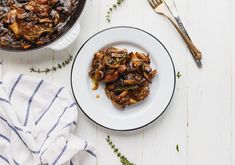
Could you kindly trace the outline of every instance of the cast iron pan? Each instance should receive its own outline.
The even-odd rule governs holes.
[[[86,0],[77,0],[79,1],[76,9],[65,26],[64,25],[63,29],[61,33],[56,39],[52,40],[49,42],[45,44],[39,46],[35,46],[31,48],[27,49],[20,49],[14,48],[8,47],[10,48],[4,47],[4,48],[0,46],[0,50],[12,52],[12,51],[15,52],[20,52],[29,51],[33,50],[40,49],[49,45],[58,40],[63,36],[66,35],[66,34],[77,21],[81,14],[83,10],[86,3]]]

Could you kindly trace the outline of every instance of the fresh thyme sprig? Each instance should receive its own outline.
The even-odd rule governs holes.
[[[117,0],[116,3],[113,4],[112,7],[109,8],[107,12],[106,17],[107,22],[111,22],[111,16],[113,11],[117,9],[117,7],[121,5],[124,1],[125,0]]]
[[[58,63],[57,65],[50,68],[41,69],[39,68],[30,67],[30,72],[41,73],[43,73],[48,74],[46,73],[57,71],[58,69],[62,69],[63,68],[67,65],[72,61],[73,57],[74,56],[70,55],[69,56],[66,60],[61,63]]]
[[[115,143],[114,145],[110,138],[110,136],[107,136],[106,140],[109,145],[113,150],[115,154],[119,157],[120,161],[122,164],[123,165],[135,165],[135,164],[131,162],[126,158],[128,157],[126,157],[121,153],[120,153],[118,149],[115,145]]]

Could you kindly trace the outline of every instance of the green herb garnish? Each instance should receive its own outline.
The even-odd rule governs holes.
[[[182,75],[181,74],[180,72],[177,72],[177,78],[180,79]]]
[[[116,3],[113,4],[112,7],[111,6],[107,12],[106,17],[107,22],[111,22],[111,16],[113,11],[117,9],[117,7],[121,5],[124,1],[125,0],[117,0]]]
[[[120,161],[122,164],[123,165],[135,165],[135,164],[131,162],[126,158],[128,157],[126,157],[121,153],[120,153],[118,148],[113,143],[110,138],[110,136],[107,136],[106,141],[112,149],[117,156],[119,157]]]
[[[115,92],[124,91],[133,90],[138,88],[138,86],[132,86],[128,87],[119,87],[115,89]]]
[[[177,152],[179,152],[179,145],[177,143],[176,148]]]
[[[126,59],[126,57],[120,57],[122,58],[117,58],[113,59],[116,61],[114,63],[116,64]]]
[[[61,63],[57,64],[57,65],[50,68],[47,68],[43,69],[31,67],[30,70],[30,72],[41,73],[43,73],[48,74],[46,73],[57,71],[58,69],[62,69],[63,68],[67,65],[73,60],[73,56],[71,55],[69,55],[68,59],[67,59]]]

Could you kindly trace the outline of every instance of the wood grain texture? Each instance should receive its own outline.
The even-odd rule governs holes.
[[[232,71],[231,75],[232,79],[232,99],[231,97],[232,103],[232,110],[231,108],[232,113],[231,117],[232,121],[231,120],[232,130],[231,134],[232,140],[232,149],[231,160],[231,164],[234,165],[235,163],[235,55],[234,57],[235,53],[235,1],[232,1],[232,61],[231,63],[232,67]]]
[[[3,70],[5,75],[8,71],[19,72],[51,80],[70,88],[70,75],[71,65],[57,72],[46,74],[29,73],[29,68],[32,66],[43,68],[53,66],[63,61],[70,54],[75,56],[78,50],[85,41],[92,35],[98,31],[109,27],[123,25],[133,26],[141,28],[153,34],[165,45],[172,57],[176,67],[176,71],[181,73],[182,77],[178,79],[175,94],[171,104],[162,116],[156,121],[145,128],[131,132],[120,132],[110,131],[100,127],[91,121],[80,111],[77,134],[92,143],[96,146],[98,159],[97,165],[120,165],[119,161],[105,141],[106,136],[109,134],[116,145],[127,157],[138,165],[151,165],[155,164],[168,165],[235,165],[235,55],[235,1],[229,0],[223,0],[222,4],[220,0],[175,0],[180,15],[184,24],[195,44],[200,48],[203,53],[203,70],[198,70],[184,42],[169,22],[164,18],[156,14],[151,8],[146,0],[127,0],[112,14],[111,23],[108,23],[105,19],[106,12],[115,0],[87,0],[87,4],[80,18],[81,32],[77,40],[65,50],[57,52],[47,49],[34,52],[22,53],[12,53],[0,52],[0,56],[3,60]],[[176,149],[177,144],[179,147],[179,153]]]
[[[202,70],[196,70],[194,66],[189,65],[188,72],[190,76],[188,80],[189,89],[188,94],[189,124],[189,152],[188,157],[190,165],[194,165],[198,164],[205,165],[212,164],[216,165],[227,164],[231,164],[231,89],[231,59],[232,55],[231,24],[231,0],[225,0],[221,4],[219,0],[208,1],[200,0],[196,1],[192,0],[188,2],[189,8],[188,15],[191,15],[190,24],[190,29],[193,33],[192,37],[202,50],[204,55],[204,59],[203,62],[204,66]],[[200,10],[201,15],[198,14]]]

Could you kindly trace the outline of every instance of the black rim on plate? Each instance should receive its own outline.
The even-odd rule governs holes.
[[[115,131],[132,131],[143,128],[147,126],[157,120],[159,117],[163,115],[163,114],[166,110],[170,104],[172,100],[175,91],[176,83],[176,76],[175,67],[171,56],[169,52],[166,47],[162,44],[162,42],[153,35],[150,33],[146,31],[139,28],[128,26],[116,26],[114,27],[108,28],[100,31],[91,36],[80,48],[77,53],[73,62],[71,70],[70,79],[71,87],[73,96],[78,106],[85,115],[92,121],[98,125],[104,128]],[[80,105],[77,99],[76,99],[73,87],[72,78],[73,73],[74,65],[79,54],[82,49],[86,44],[89,41],[94,37],[103,32],[113,29],[117,29],[118,28],[126,28],[138,30],[147,34],[154,38],[155,40],[161,44],[166,51],[169,57],[172,64],[173,69],[174,73],[174,85],[173,89],[172,94],[167,105],[164,109],[162,113],[159,115],[153,120],[142,126],[136,128],[130,129],[116,129],[110,128],[106,126],[102,125],[94,120],[88,115],[86,113]]]
[[[40,46],[35,47],[27,49],[20,49],[8,48],[4,48],[0,46],[0,50],[2,51],[9,52],[26,52],[36,50],[47,47],[48,45],[49,47],[49,45],[54,43],[60,39],[65,35],[66,35],[67,31],[68,33],[69,31],[75,24],[78,20],[85,6],[87,0],[78,0],[78,5],[75,10],[72,14],[70,18],[66,24],[63,28],[63,30],[61,34],[54,39]]]

